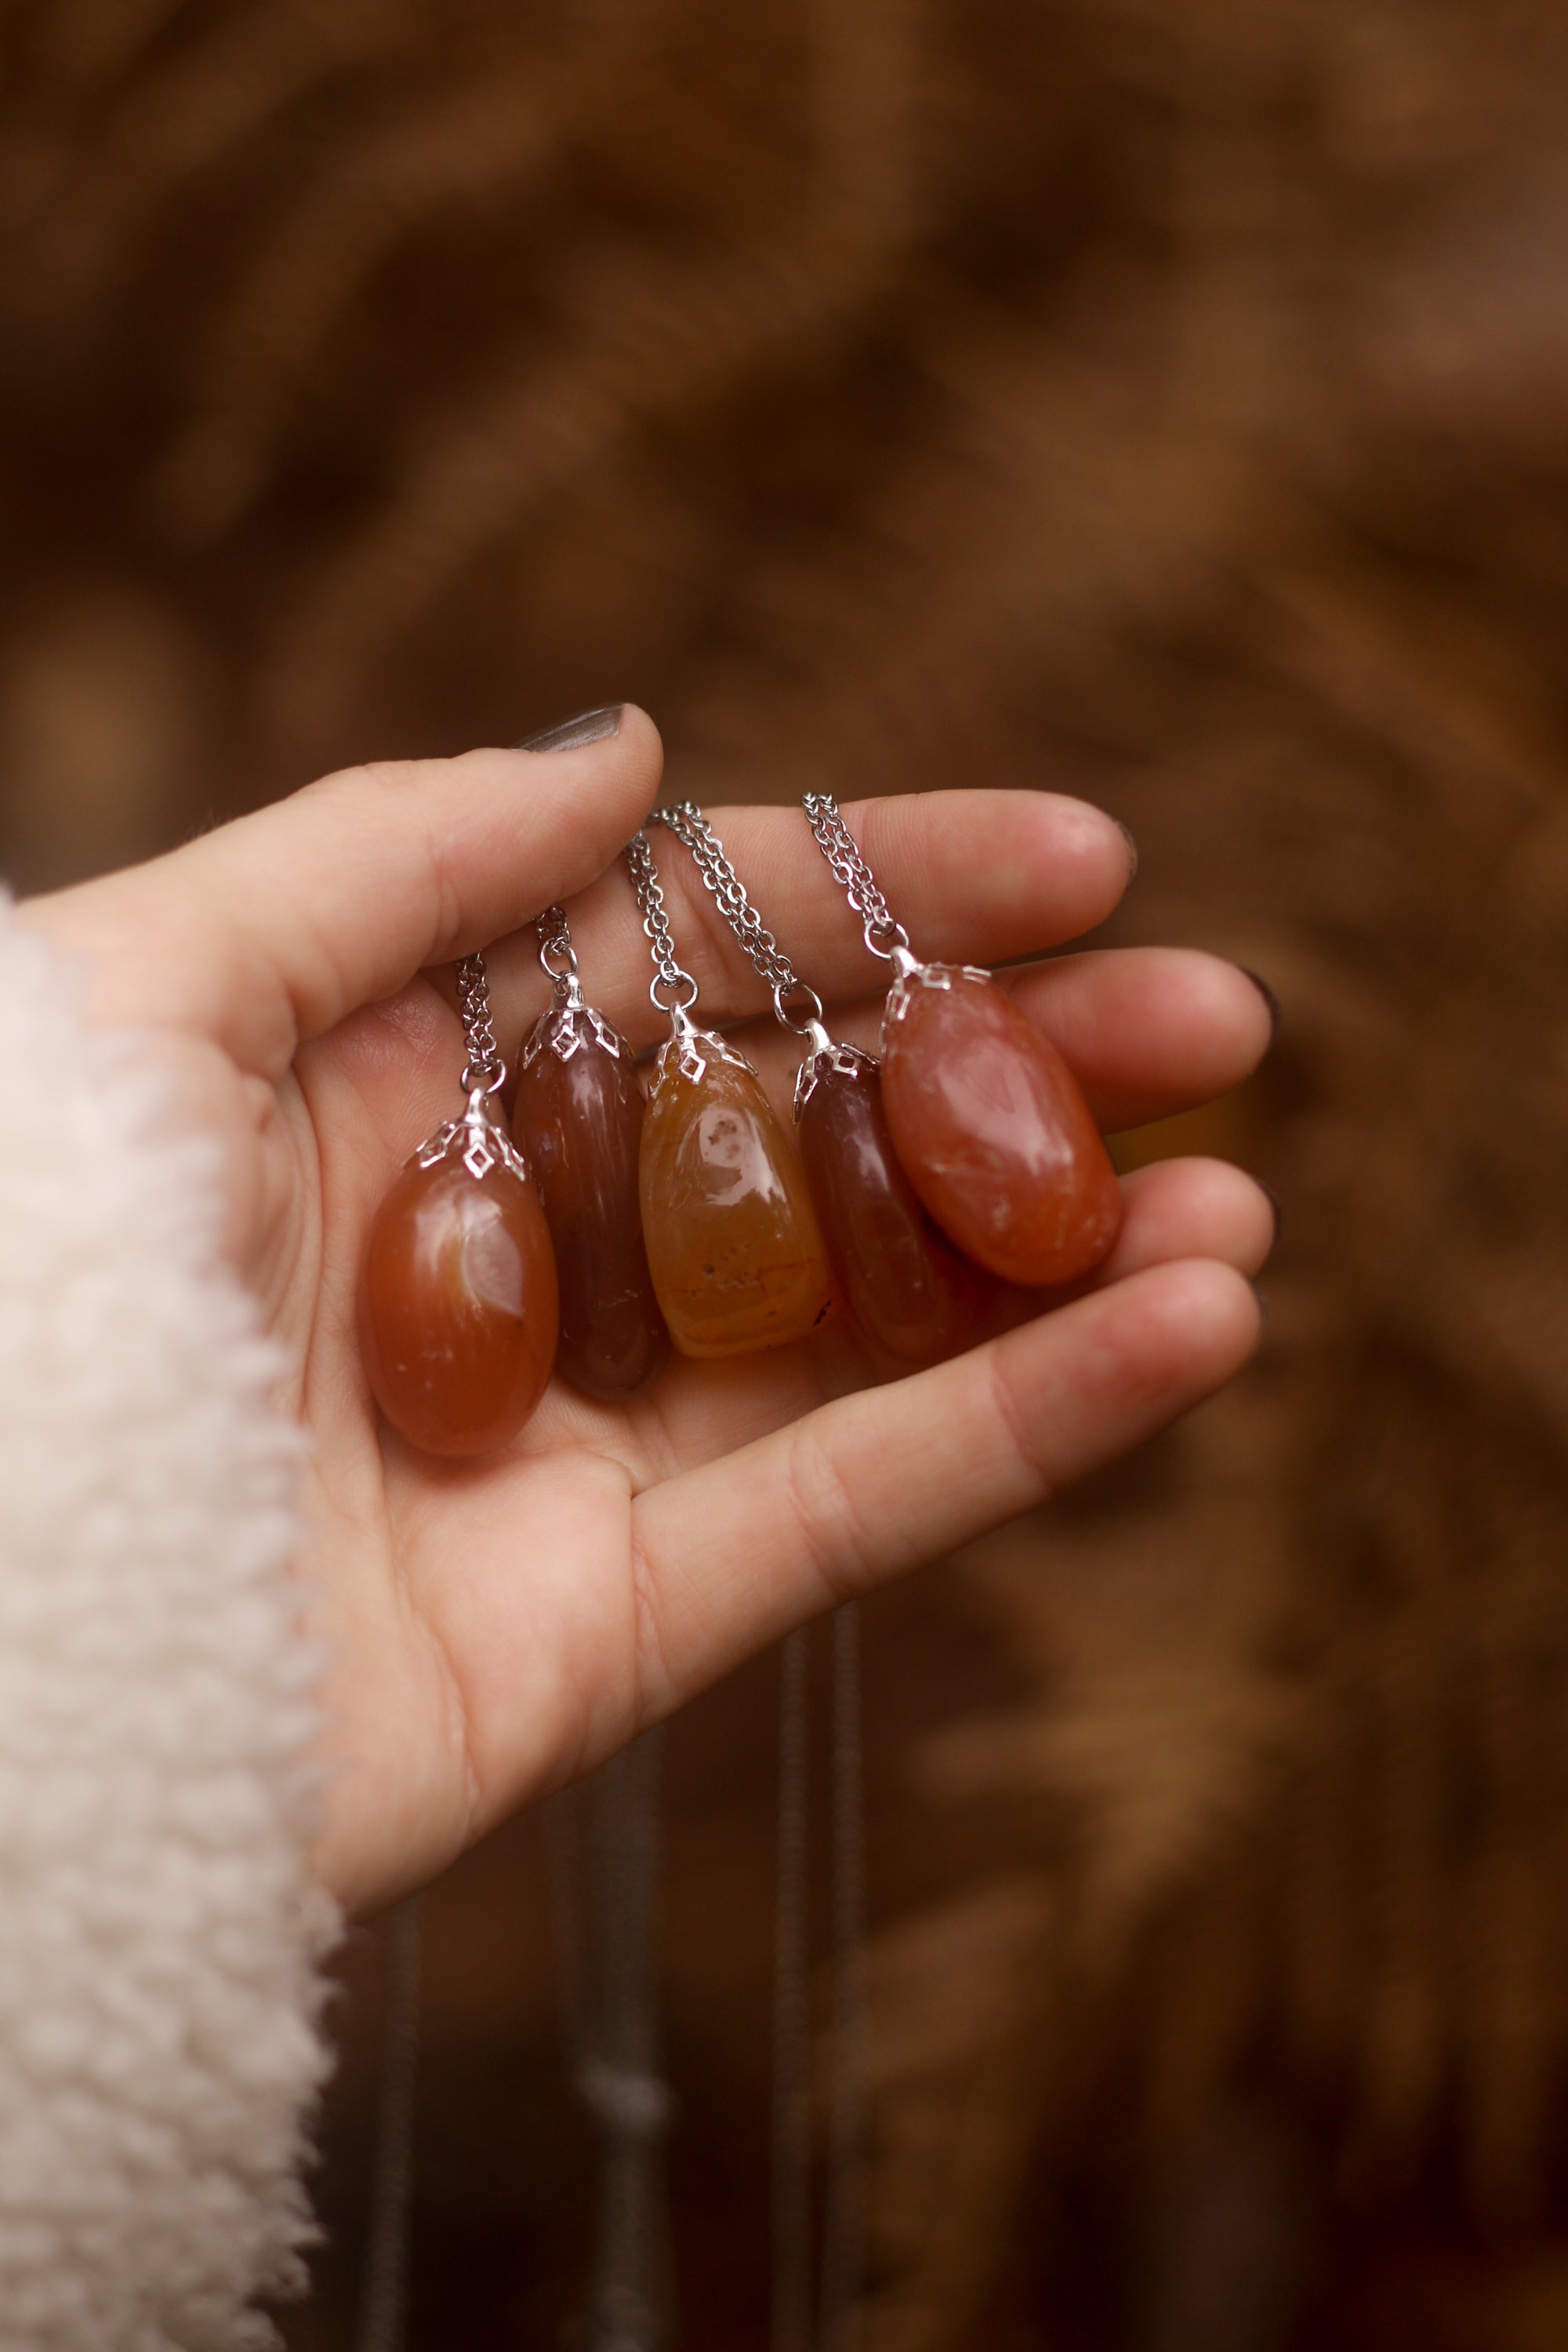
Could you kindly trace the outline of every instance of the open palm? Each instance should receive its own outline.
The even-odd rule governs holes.
[[[289,1401],[311,1434],[308,1591],[330,1661],[324,1692],[331,1771],[318,1867],[350,1906],[370,1906],[431,1874],[520,1802],[591,1766],[746,1654],[821,1610],[990,1528],[1151,1433],[1233,1375],[1256,1345],[1258,1310],[1248,1282],[1272,1243],[1273,1212],[1250,1179],[1215,1161],[1169,1161],[1128,1180],[1123,1233],[1089,1291],[931,1371],[879,1384],[847,1332],[720,1365],[674,1360],[626,1407],[595,1405],[558,1380],[515,1444],[495,1460],[452,1465],[412,1453],[378,1422],[357,1355],[354,1295],[368,1221],[409,1150],[459,1106],[460,1029],[437,969],[483,945],[507,1058],[546,998],[525,923],[553,898],[568,901],[587,993],[640,1048],[658,1035],[646,943],[617,852],[658,797],[659,746],[650,721],[629,708],[615,738],[566,752],[490,752],[346,772],[148,866],[32,904],[30,919],[89,956],[100,1014],[156,1032],[190,1116],[225,1139],[232,1251],[293,1366]],[[1121,828],[1086,804],[1039,793],[964,793],[879,802],[847,814],[921,953],[962,961],[1012,961],[1053,947],[1104,919],[1126,886],[1130,858]],[[1171,950],[1068,957],[1016,973],[1018,999],[1073,1064],[1102,1126],[1130,1126],[1208,1097],[1246,1076],[1268,1045],[1269,1016],[1251,981],[1217,959]],[[837,1034],[873,1041],[879,972],[797,811],[712,813],[763,915],[826,1000]],[[761,989],[674,842],[655,836],[678,945],[702,988],[699,1019],[759,1024],[743,1042],[770,1076],[790,1074]]]

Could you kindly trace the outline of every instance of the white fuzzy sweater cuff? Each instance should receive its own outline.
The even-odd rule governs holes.
[[[161,1125],[163,1083],[129,1040],[89,1032],[73,1013],[69,975],[0,902],[0,2348],[16,2352],[233,2352],[273,2340],[254,2298],[295,2285],[310,2222],[300,2180],[304,2120],[324,2070],[318,1972],[332,1921],[304,1872],[310,1670],[290,1573],[299,1441],[268,1401],[278,1367],[247,1296],[221,1259],[216,1160]]]

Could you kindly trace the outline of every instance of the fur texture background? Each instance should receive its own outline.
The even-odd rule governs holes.
[[[74,974],[0,906],[0,1360],[6,1365],[0,1453],[0,2343],[13,2352],[249,2352],[276,2339],[252,2298],[300,2284],[310,2230],[300,2176],[309,2109],[325,2067],[317,2023],[331,1907],[305,1879],[311,1673],[291,1577],[299,1443],[268,1402],[277,1367],[247,1297],[220,1258],[217,1174],[206,1146],[170,1134],[166,1085],[132,1042],[88,1033],[73,1008]]]

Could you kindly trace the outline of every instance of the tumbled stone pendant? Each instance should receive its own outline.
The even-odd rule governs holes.
[[[553,907],[539,919],[540,960],[554,983],[555,998],[534,1028],[521,1055],[512,1128],[534,1171],[554,1247],[561,1295],[558,1368],[584,1393],[605,1402],[624,1398],[642,1388],[666,1353],[667,1338],[644,1247],[637,1175],[645,1103],[629,1045],[584,998],[563,911]]]
[[[670,1021],[671,1032],[656,1062],[638,1157],[643,1234],[656,1294],[675,1346],[689,1358],[719,1358],[781,1345],[803,1338],[823,1320],[833,1304],[829,1270],[803,1172],[753,1068],[720,1036],[696,1027],[690,1018],[698,983],[679,966],[647,835],[638,831],[625,853],[657,967],[649,995]]]
[[[883,1098],[895,1148],[922,1202],[951,1238],[981,1265],[1007,1280],[1037,1287],[1065,1284],[1090,1271],[1107,1255],[1120,1225],[1122,1201],[1117,1176],[1076,1081],[1060,1054],[1038,1033],[988,973],[973,969],[910,963],[889,991],[883,1032]]]
[[[676,1347],[691,1358],[722,1357],[784,1344],[808,1335],[827,1315],[832,1295],[827,1262],[803,1172],[752,1066],[716,1036],[682,1020],[659,1055],[643,1130],[640,1159],[642,1223],[656,1291]]]
[[[559,1293],[550,1233],[526,1163],[491,1113],[490,1099],[505,1078],[490,1031],[481,962],[474,956],[459,967],[458,987],[469,1044],[466,1113],[431,1135],[404,1168],[372,1221],[358,1294],[359,1334],[367,1379],[381,1412],[401,1437],[425,1452],[449,1456],[479,1456],[505,1447],[531,1417],[548,1383],[556,1349]]]
[[[949,1237],[977,1264],[1007,1281],[1049,1287],[1079,1279],[1104,1259],[1119,1229],[1122,1202],[1116,1173],[1072,1072],[987,972],[975,968],[921,964],[830,794],[807,794],[803,804],[819,845],[863,924],[867,947],[896,968],[883,1021],[882,1097],[893,1144],[919,1197]]]
[[[689,801],[655,810],[652,820],[668,828],[691,854],[702,880],[748,959],[772,993],[775,1017],[793,1036],[808,1041],[809,1050],[797,1076],[794,1102],[805,1174],[833,1273],[861,1333],[880,1351],[907,1365],[927,1364],[956,1351],[970,1337],[975,1302],[971,1277],[923,1212],[895,1152],[882,1108],[877,1064],[856,1048],[835,1044],[824,1024],[822,1003],[756,911],[713,826],[700,807]]]
[[[796,1096],[802,1157],[835,1274],[856,1321],[871,1342],[899,1361],[914,1366],[934,1363],[960,1350],[973,1336],[977,1303],[972,1276],[927,1217],[897,1156],[885,1114],[878,1064],[859,1049],[830,1042],[825,1042],[802,1067]]]

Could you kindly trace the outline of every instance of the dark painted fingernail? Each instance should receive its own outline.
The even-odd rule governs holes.
[[[1121,820],[1115,820],[1125,839],[1129,854],[1129,868],[1127,877],[1127,887],[1131,887],[1137,876],[1140,863],[1140,852],[1135,837],[1128,825]]]
[[[625,705],[617,703],[592,709],[523,740],[513,748],[537,752],[563,751],[584,747],[612,737],[619,731]]]
[[[1270,1023],[1270,1045],[1279,1034],[1281,1019],[1281,1009],[1279,1001],[1271,986],[1259,973],[1248,967],[1238,966],[1257,989],[1262,998],[1268,1012]]]
[[[1273,1238],[1270,1246],[1271,1251],[1278,1246],[1283,1230],[1283,1211],[1279,1197],[1263,1179],[1255,1176],[1254,1180],[1270,1204],[1274,1222]]]

